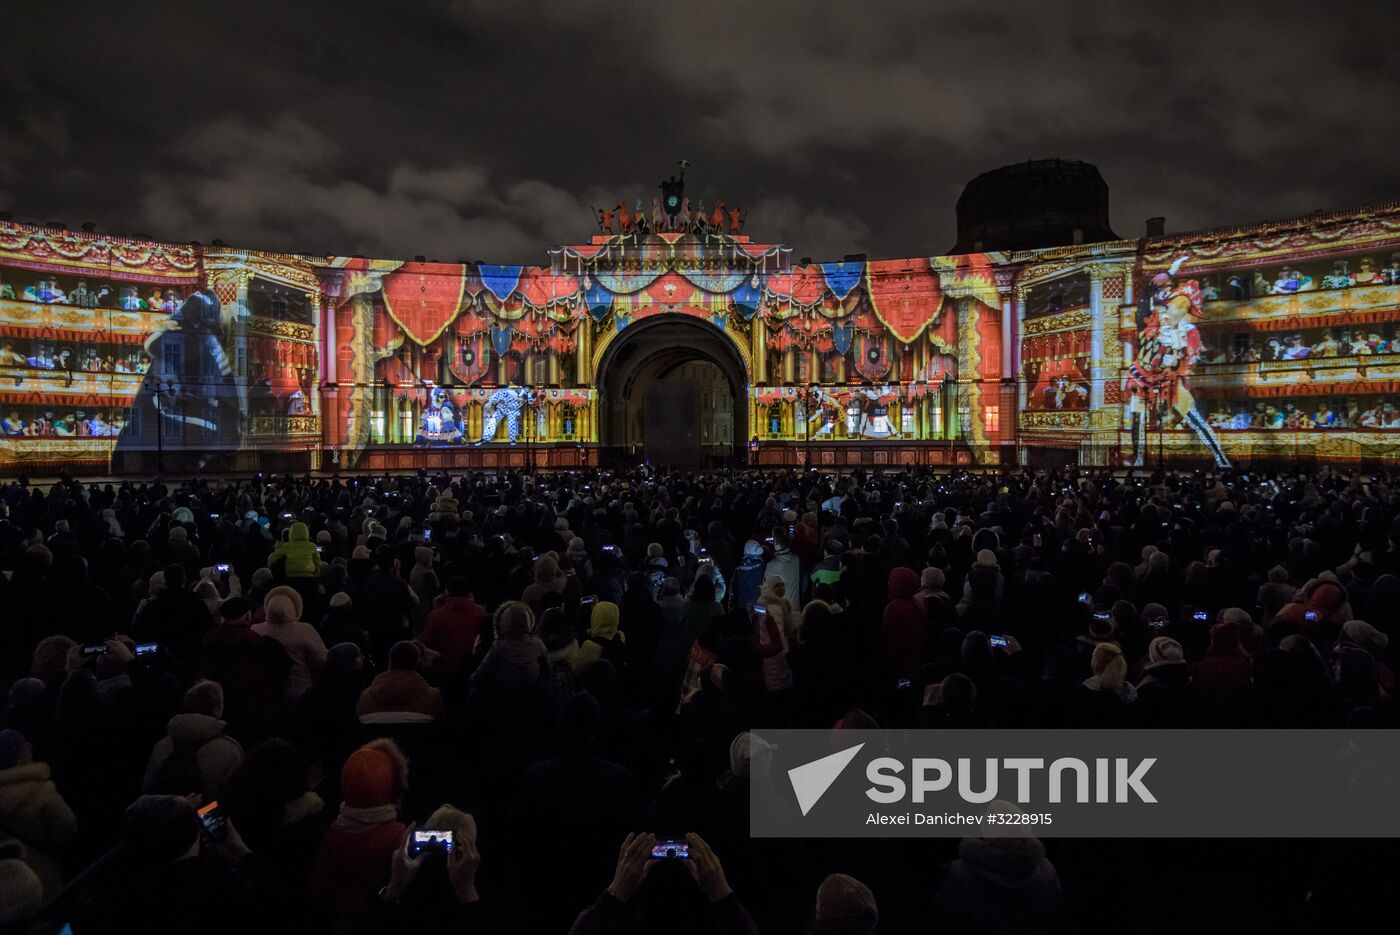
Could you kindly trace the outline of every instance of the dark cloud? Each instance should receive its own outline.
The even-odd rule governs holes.
[[[860,251],[886,256],[941,252],[953,242],[953,206],[964,182],[984,170],[1028,158],[1060,156],[1096,162],[1111,187],[1114,227],[1126,237],[1141,232],[1143,218],[1162,213],[1175,230],[1252,221],[1400,196],[1398,11],[1390,4],[1177,3],[1162,8],[1082,2],[646,3],[629,0],[304,4],[248,0],[238,4],[22,5],[6,15],[10,42],[0,62],[0,206],[30,220],[97,221],[105,230],[320,252],[538,262],[549,244],[590,235],[590,206],[646,198],[682,155],[691,161],[692,195],[750,206],[751,235],[788,242],[800,256],[827,257]]]

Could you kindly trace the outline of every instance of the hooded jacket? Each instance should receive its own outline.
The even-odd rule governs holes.
[[[942,921],[953,930],[992,933],[1039,933],[1053,931],[1059,898],[1059,884],[1056,869],[1046,858],[1043,844],[1033,837],[1008,837],[1004,838],[965,838],[959,844],[959,858],[952,863],[944,883],[935,897],[935,908]]]
[[[784,579],[786,587],[786,595],[790,603],[797,606],[801,606],[802,588],[804,583],[801,574],[799,557],[792,548],[776,546],[774,554],[765,567],[764,580],[775,575]]]
[[[171,718],[167,726],[167,735],[156,743],[149,758],[143,782],[143,790],[149,792],[160,768],[174,753],[176,743],[196,746],[195,759],[202,782],[202,793],[206,802],[217,798],[225,781],[243,760],[243,750],[238,741],[225,735],[226,722],[208,715],[197,713],[180,713]]]
[[[287,541],[278,543],[268,561],[269,566],[279,560],[284,560],[284,575],[288,578],[304,578],[315,577],[319,572],[322,563],[315,545],[310,538],[309,529],[305,523],[295,521],[290,527]]]
[[[619,629],[620,612],[618,606],[611,602],[599,602],[593,607],[590,619],[588,637],[569,658],[569,664],[574,673],[580,673],[595,661],[607,658],[619,671],[624,664],[623,644],[626,636]]]
[[[486,618],[486,610],[469,595],[449,595],[428,614],[426,626],[421,635],[424,644],[441,653],[451,669],[455,671],[460,667],[462,660],[471,653]]]
[[[888,600],[882,617],[879,653],[883,677],[890,680],[910,678],[920,662],[925,637],[926,619],[925,613],[914,598],[919,586],[919,578],[913,570],[906,567],[897,567],[890,571],[887,584]]]
[[[734,572],[732,590],[735,608],[743,609],[758,599],[764,576],[765,565],[763,546],[755,540],[747,540],[744,545],[743,556]]]

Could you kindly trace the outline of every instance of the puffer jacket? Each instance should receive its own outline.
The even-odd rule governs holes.
[[[41,762],[31,762],[0,771],[0,827],[30,847],[46,851],[55,850],[71,838],[76,829],[76,816],[59,793],[52,779],[49,764]]]
[[[306,578],[315,577],[319,572],[322,562],[314,544],[310,538],[309,529],[305,523],[295,522],[290,527],[287,541],[278,544],[269,558],[268,562],[269,566],[280,560],[285,560],[284,575],[288,578]]]

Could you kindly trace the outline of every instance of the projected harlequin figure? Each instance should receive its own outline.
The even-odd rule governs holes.
[[[428,406],[423,410],[419,428],[414,445],[435,445],[455,443],[461,439],[463,432],[457,413],[444,389],[438,387],[431,390]]]
[[[518,439],[522,422],[522,409],[534,401],[529,387],[508,387],[494,391],[483,406],[483,425],[480,443],[490,441],[495,435],[499,423],[502,418],[506,420],[509,442],[514,445]]]
[[[812,438],[833,436],[841,413],[839,401],[818,387],[813,392],[812,402],[806,414]]]
[[[1202,340],[1194,321],[1204,319],[1203,305],[1204,297],[1197,281],[1191,278],[1177,283],[1174,277],[1184,261],[1184,257],[1176,259],[1167,272],[1156,274],[1146,297],[1148,312],[1139,325],[1139,343],[1135,361],[1130,365],[1126,381],[1131,392],[1131,406],[1134,413],[1144,415],[1149,397],[1161,407],[1161,418],[1172,412],[1205,443],[1218,467],[1228,467],[1230,463],[1220,446],[1218,437],[1197,408],[1189,385],[1191,375],[1202,351]],[[1145,447],[1146,419],[1140,418],[1134,425],[1134,460],[1141,464]]]

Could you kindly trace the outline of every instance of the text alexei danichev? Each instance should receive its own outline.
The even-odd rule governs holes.
[[[888,826],[892,825],[909,826],[931,825],[936,826],[989,825],[999,824],[1038,825],[1050,825],[1053,817],[1047,813],[1014,813],[966,814],[951,812],[933,814],[917,812],[896,814],[869,813],[865,821],[866,825]]]

